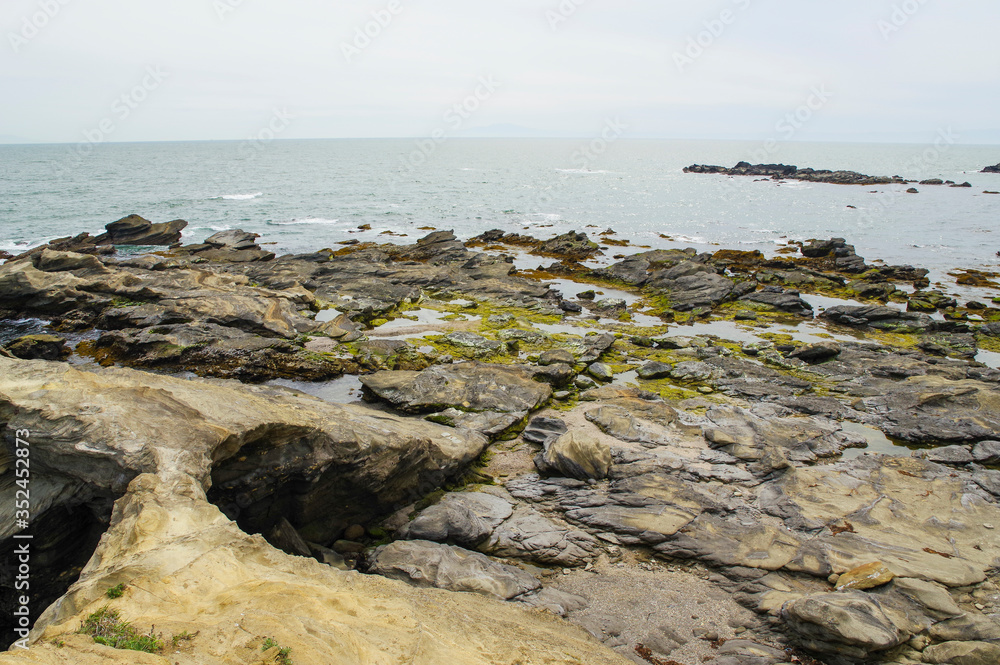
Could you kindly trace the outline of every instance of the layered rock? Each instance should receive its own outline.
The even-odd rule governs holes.
[[[183,220],[155,224],[139,216],[134,214],[106,225],[106,233],[99,236],[94,240],[97,245],[114,244],[112,245],[166,246],[178,243],[181,238],[181,231],[189,224]]]
[[[693,165],[685,168],[684,173],[721,174],[733,176],[749,176],[773,178],[777,180],[790,179],[823,183],[853,185],[879,185],[906,182],[899,177],[875,176],[866,175],[851,171],[814,170],[810,168],[800,169],[795,166],[779,164],[764,164],[752,165],[747,162],[741,162],[731,169],[719,166]]]

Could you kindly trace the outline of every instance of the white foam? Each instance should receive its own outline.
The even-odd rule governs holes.
[[[211,197],[211,200],[251,200],[263,196],[262,191],[257,193],[249,194],[238,194],[224,195],[215,197]]]
[[[562,220],[562,216],[558,214],[546,213],[532,213],[527,216],[534,218],[540,218],[540,220],[531,220],[534,222],[538,221],[545,222],[556,222]]]
[[[308,218],[304,219],[295,219],[288,221],[284,221],[280,222],[272,221],[267,222],[268,225],[277,225],[281,226],[288,225],[316,224],[323,225],[331,225],[340,223],[340,220],[334,220],[322,218]]]
[[[613,171],[603,170],[575,169],[556,169],[556,171],[564,173],[583,174],[607,174],[614,173]]]

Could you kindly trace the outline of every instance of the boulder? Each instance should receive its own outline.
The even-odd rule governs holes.
[[[965,446],[954,445],[931,449],[931,450],[914,453],[915,456],[923,457],[931,461],[944,464],[959,465],[967,464],[972,462],[974,458],[969,448]]]
[[[590,241],[586,233],[579,233],[571,231],[543,242],[530,253],[545,256],[550,256],[566,260],[581,261],[588,259],[601,252],[598,244]]]
[[[26,360],[61,360],[69,356],[71,352],[64,338],[54,335],[40,334],[20,337],[7,345],[6,349],[15,357]]]
[[[224,249],[233,251],[250,250],[259,249],[256,239],[260,237],[259,234],[247,232],[240,229],[220,231],[206,239],[204,243],[219,249]]]
[[[860,659],[869,658],[872,654],[898,646],[908,639],[909,635],[903,632],[887,617],[879,603],[868,595],[859,591],[852,592],[816,594],[786,603],[780,613],[786,626],[800,643],[809,650],[825,654]]]
[[[994,665],[1000,661],[1000,645],[991,643],[970,641],[971,642],[947,642],[928,647],[923,653],[925,662],[935,665]]]
[[[523,559],[544,565],[555,565],[563,567],[573,567],[585,565],[601,552],[596,538],[580,530],[558,525],[531,508],[519,507],[512,516],[497,528],[490,539],[481,549],[495,556]]]
[[[799,347],[789,354],[789,357],[798,358],[808,363],[812,364],[824,362],[832,359],[840,355],[841,349],[840,345],[834,342],[824,341]]]
[[[495,528],[512,514],[513,510],[509,502],[501,498],[486,494],[473,492],[447,494],[436,504],[424,510],[403,529],[401,535],[407,539],[454,543],[462,546],[475,547],[489,537]]]
[[[1000,464],[1000,441],[982,441],[973,448],[973,458],[978,464],[995,465]]]
[[[669,364],[655,361],[647,363],[639,368],[637,373],[640,379],[653,380],[663,378],[669,376],[673,366]]]
[[[183,220],[155,224],[137,215],[131,215],[120,220],[109,224],[105,227],[107,232],[97,237],[95,241],[97,245],[107,244],[122,245],[137,245],[141,246],[160,245],[168,246],[180,242],[181,232],[189,224]]]
[[[882,562],[874,562],[856,568],[841,575],[837,581],[836,586],[837,591],[851,590],[856,589],[860,591],[874,588],[891,582],[896,576]]]
[[[801,298],[798,291],[781,289],[780,287],[766,287],[761,291],[747,294],[741,297],[741,301],[758,303],[780,311],[796,314],[801,316],[812,317],[813,310],[812,306]]]
[[[590,479],[602,479],[607,477],[612,464],[610,448],[595,437],[578,431],[570,431],[552,442],[534,461],[540,472],[585,480]]]
[[[444,366],[438,365],[419,372],[411,371],[385,371],[360,378],[367,393],[384,400],[400,410],[413,413],[427,412],[452,407],[460,410],[474,412],[489,411],[501,413],[526,413],[539,407],[550,399],[552,394],[552,386],[532,380],[534,373],[530,368],[518,366],[494,365],[472,362]]]
[[[610,366],[604,363],[592,363],[587,369],[588,373],[594,378],[600,381],[611,381],[614,377],[614,373]]]
[[[451,591],[470,592],[491,596],[504,600],[509,600],[539,589],[541,585],[537,579],[518,568],[497,563],[484,555],[457,547],[425,541],[414,540],[410,541],[399,541],[377,548],[373,555],[368,572],[403,581],[418,587],[434,587]]]
[[[573,365],[576,361],[574,356],[570,351],[563,349],[554,349],[543,352],[539,357],[538,365],[547,366],[557,364],[562,364]]]
[[[678,311],[690,311],[697,308],[711,308],[729,299],[736,287],[734,281],[716,273],[710,267],[708,271],[700,270],[691,274],[682,274],[676,277],[668,276],[669,271],[661,271],[653,274],[648,282],[649,286],[663,293],[669,301],[672,308]]]
[[[1000,164],[985,167],[982,171],[982,173],[1000,173]]]

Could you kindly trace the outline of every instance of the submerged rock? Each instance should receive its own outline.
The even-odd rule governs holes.
[[[5,347],[15,357],[26,360],[62,360],[71,354],[64,338],[52,335],[39,334],[41,335],[30,335],[18,338]]]

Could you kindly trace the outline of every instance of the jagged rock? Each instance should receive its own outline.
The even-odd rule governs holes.
[[[214,247],[236,251],[256,249],[260,249],[255,240],[261,236],[259,234],[247,232],[239,229],[218,232],[206,239],[205,243]]]
[[[504,346],[501,342],[487,339],[480,335],[469,332],[454,332],[444,336],[443,341],[463,351],[469,351],[472,357],[488,357],[501,353]]]
[[[578,479],[602,479],[607,477],[612,463],[610,448],[594,437],[580,431],[570,431],[549,444],[541,454],[535,458],[535,464],[541,473],[555,474]]]
[[[1000,645],[983,642],[967,641],[960,642],[948,642],[928,647],[924,652],[925,662],[937,665],[993,665],[1000,661]]]
[[[0,656],[5,665],[161,665],[175,660],[209,665],[232,664],[235,653],[246,653],[250,663],[275,656],[261,651],[264,635],[290,649],[294,662],[346,665],[362,662],[405,662],[424,652],[428,662],[480,665],[530,658],[558,662],[568,659],[600,665],[620,665],[625,661],[581,631],[546,613],[530,613],[479,594],[449,594],[421,589],[381,577],[341,571],[307,558],[287,556],[256,536],[247,535],[207,502],[198,481],[176,476],[165,466],[163,477],[147,474],[135,479],[119,504],[95,555],[61,602],[52,605],[37,622],[28,650],[15,649]],[[197,636],[183,645],[183,654],[163,655],[113,649],[95,643],[90,636],[76,633],[84,618],[109,603],[105,591],[122,582],[130,589],[112,604],[142,634],[152,629],[166,636],[184,634]],[[537,585],[535,581],[511,574],[512,587]],[[502,589],[504,585],[491,578],[471,579],[489,588]],[[438,636],[429,646],[424,630]]]
[[[362,377],[361,381],[368,392],[388,402],[401,411],[417,413],[452,408],[471,412],[487,411],[524,414],[539,407],[551,398],[552,388],[548,385],[531,380],[534,373],[528,368],[519,366],[493,365],[472,362],[445,366],[435,366],[420,372],[408,371],[385,371]]]
[[[519,600],[530,607],[542,609],[558,616],[564,617],[570,613],[587,608],[589,604],[585,598],[550,588],[544,588],[536,593],[531,594]]]
[[[546,446],[567,432],[567,427],[564,421],[555,418],[541,417],[537,417],[532,419],[522,434],[525,441]]]
[[[993,465],[1000,464],[1000,441],[983,441],[976,445],[973,450],[973,457],[976,462],[980,464],[984,464]]]
[[[574,369],[569,365],[560,363],[537,368],[534,372],[533,377],[535,381],[541,381],[560,388],[567,386],[577,375]]]
[[[905,182],[898,177],[870,176],[851,171],[814,170],[810,168],[800,169],[796,166],[780,164],[764,164],[752,165],[747,162],[739,162],[736,166],[730,169],[721,166],[693,165],[685,168],[684,173],[715,174],[724,174],[734,176],[747,176],[768,177],[776,179],[791,179],[832,184],[855,185],[879,185]]]
[[[821,318],[829,319],[839,324],[856,327],[861,326],[868,326],[883,330],[895,332],[923,332],[936,329],[935,322],[927,314],[903,312],[895,308],[884,306],[844,306],[832,307],[820,314]]]
[[[669,301],[672,308],[678,311],[690,311],[696,308],[710,308],[720,304],[732,296],[736,287],[734,281],[714,272],[713,268],[696,264],[692,264],[708,270],[700,269],[690,274],[680,274],[674,277],[670,270],[654,273],[647,282],[649,286],[663,293]]]
[[[41,334],[20,337],[6,346],[7,350],[15,357],[26,360],[60,360],[70,355],[71,351],[68,347],[64,338],[52,335]]]
[[[813,307],[802,299],[798,291],[784,290],[778,287],[765,287],[764,290],[748,294],[741,297],[741,301],[753,302],[769,306],[777,310],[796,314],[802,316],[812,317]]]
[[[309,546],[291,524],[282,516],[267,535],[267,540],[274,546],[291,555],[307,557],[312,556],[312,552]]]
[[[594,378],[600,381],[611,381],[614,377],[613,370],[606,363],[592,363],[587,369],[588,373]]]
[[[924,457],[930,461],[945,464],[961,465],[971,463],[974,459],[972,453],[967,447],[955,445],[953,446],[946,446],[915,454],[919,456]]]
[[[653,361],[645,364],[638,369],[638,376],[643,379],[652,380],[663,378],[670,375],[673,368],[671,364]]]
[[[189,224],[183,220],[176,220],[171,222],[154,224],[138,215],[131,215],[106,226],[106,233],[99,236],[95,239],[97,245],[107,244],[122,245],[172,245],[181,241],[181,231]]]
[[[520,507],[494,531],[488,542],[481,549],[495,556],[524,559],[546,565],[556,565],[564,567],[583,566],[599,554],[600,549],[596,538],[580,530],[559,526],[529,507]]]
[[[834,342],[828,342],[824,341],[797,348],[796,350],[789,354],[789,357],[795,357],[809,363],[818,363],[827,361],[840,355],[841,351],[840,345]]]
[[[564,349],[554,349],[543,352],[539,357],[539,365],[546,366],[557,364],[562,364],[573,365],[576,361],[572,353]]]
[[[857,591],[843,593],[816,594],[787,603],[780,611],[785,624],[806,648],[822,653],[862,659],[902,644],[909,636],[898,628],[884,613],[881,606],[867,594]]]
[[[929,631],[930,636],[936,641],[944,642],[953,641],[981,641],[1000,642],[1000,622],[980,615],[966,613],[934,624]]]
[[[991,471],[988,470],[975,473],[972,478],[981,488],[995,496],[1000,499],[1000,471]]]
[[[579,233],[572,231],[543,242],[530,253],[538,255],[551,256],[574,261],[583,261],[601,252],[598,244],[590,241],[586,233]]]
[[[539,589],[542,585],[534,577],[515,567],[496,563],[484,555],[457,547],[425,541],[414,540],[410,541],[397,541],[374,550],[369,572],[409,583],[419,587],[433,587],[454,591],[470,592],[494,596],[503,600],[509,600]]]
[[[993,166],[987,166],[980,172],[985,173],[1000,173],[1000,164]]]
[[[401,536],[410,539],[453,543],[468,547],[474,547],[490,537],[494,529],[510,516],[513,510],[509,502],[498,497],[481,493],[468,492],[447,494],[436,504],[424,510],[402,530]]]
[[[504,433],[522,421],[524,417],[521,412],[505,413],[491,411],[475,412],[468,412],[453,408],[449,408],[443,411],[425,416],[427,420],[452,427],[468,429],[482,434],[492,439]]]
[[[638,417],[627,409],[616,405],[608,405],[585,412],[585,416],[588,421],[592,422],[605,433],[620,440],[630,442],[638,442],[652,446],[668,445],[674,442],[678,438],[662,425]]]

